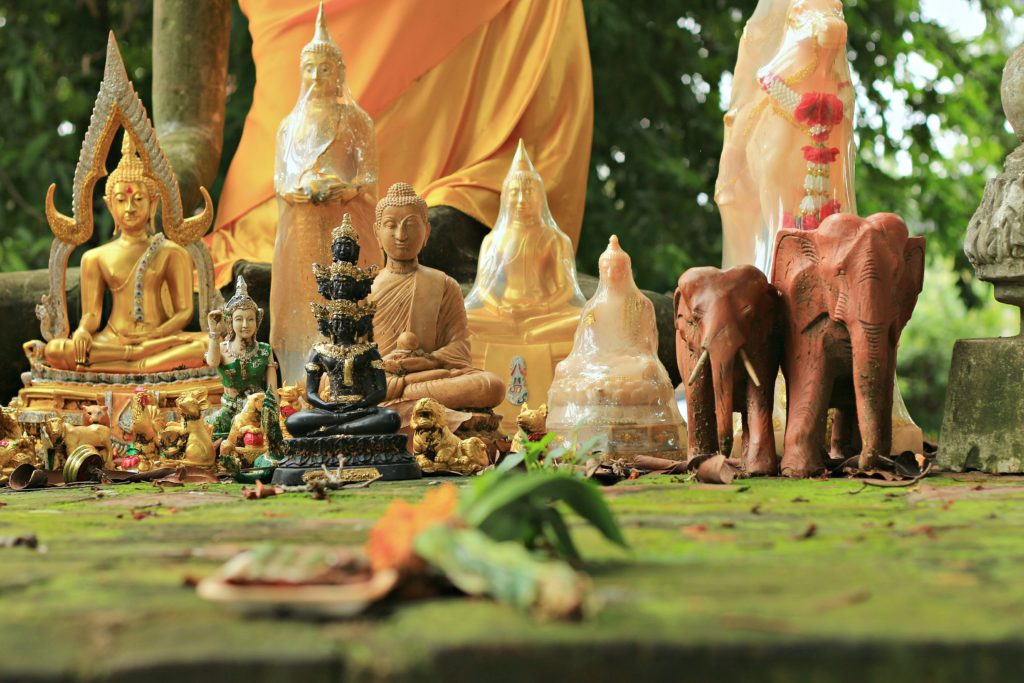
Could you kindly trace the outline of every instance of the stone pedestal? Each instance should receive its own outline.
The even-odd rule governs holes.
[[[943,469],[957,471],[976,469],[991,473],[1024,473],[1024,342],[1024,336],[1006,338],[963,340],[957,342],[954,348],[938,454],[936,463]]]
[[[403,433],[383,435],[348,435],[309,437],[287,439],[283,441],[284,458],[275,470],[272,483],[276,485],[300,485],[304,474],[311,471],[318,471],[325,467],[331,471],[339,466],[339,457],[344,461],[343,477],[350,477],[352,481],[374,478],[379,474],[384,480],[419,479],[422,474],[412,455],[406,449],[407,438]]]

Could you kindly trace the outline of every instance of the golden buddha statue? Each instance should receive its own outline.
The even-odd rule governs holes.
[[[81,321],[70,338],[49,340],[43,352],[45,363],[57,369],[114,373],[145,373],[203,366],[206,345],[204,332],[184,332],[193,315],[192,261],[186,249],[153,231],[152,221],[159,199],[156,180],[148,176],[127,132],[123,139],[121,160],[105,184],[104,200],[114,219],[114,240],[84,253],[81,262]],[[109,292],[112,304],[107,324],[100,330],[104,298]]]
[[[504,380],[508,387],[505,400],[498,410],[504,417],[502,425],[507,431],[515,431],[515,417],[526,400],[544,403],[552,379],[554,366],[569,353],[584,299],[576,280],[574,252],[570,238],[559,229],[550,213],[542,179],[530,160],[521,140],[503,185],[498,220],[482,244],[476,281],[465,302],[474,366],[486,369]]]
[[[301,90],[295,107],[282,121],[278,130],[274,181],[278,198],[279,218],[274,252],[270,299],[271,323],[270,340],[280,361],[284,381],[296,382],[305,377],[304,366],[309,348],[319,339],[315,320],[309,315],[294,315],[296,301],[314,301],[318,289],[310,266],[330,250],[332,229],[340,223],[344,214],[349,214],[362,246],[359,266],[381,265],[384,260],[373,233],[373,218],[377,192],[377,161],[372,119],[354,101],[345,82],[346,70],[343,55],[328,31],[321,2],[313,40],[304,47],[300,56]]]
[[[142,103],[130,82],[111,33],[104,74],[75,172],[73,191],[73,217],[59,213],[54,204],[54,184],[46,196],[46,216],[55,237],[50,258],[50,289],[36,308],[45,342],[32,340],[24,346],[31,368],[28,386],[19,393],[29,419],[80,412],[82,405],[104,404],[119,430],[114,435],[124,436],[130,421],[126,416],[134,386],[160,383],[161,408],[173,409],[173,401],[185,392],[204,389],[218,402],[221,390],[214,371],[205,367],[206,333],[186,330],[193,317],[194,268],[199,277],[200,328],[205,329],[207,312],[223,303],[213,284],[212,260],[200,239],[212,222],[212,205],[205,189],[200,188],[206,204],[200,216],[184,217],[177,179],[159,145]],[[105,162],[113,140],[122,127],[121,158],[104,185],[104,201],[115,223],[113,239],[82,254],[80,273],[81,320],[72,333],[69,322],[66,289],[67,262],[74,249],[88,241],[93,232],[93,194],[96,183],[106,175]],[[159,206],[163,231],[156,231],[154,221]],[[104,304],[109,296],[110,308],[104,320]]]
[[[375,216],[375,233],[387,256],[386,265],[374,280],[369,299],[376,307],[373,323],[374,335],[387,375],[387,405],[406,401],[411,402],[430,397],[450,409],[492,409],[504,399],[504,385],[495,374],[472,368],[464,302],[459,284],[444,272],[418,264],[418,255],[431,234],[426,202],[407,183],[395,183],[377,204]]]

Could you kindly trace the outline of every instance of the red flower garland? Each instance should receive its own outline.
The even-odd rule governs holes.
[[[835,162],[840,151],[837,147],[827,148],[823,146],[804,146],[802,149],[805,160],[811,163],[820,164],[829,164]]]
[[[796,120],[809,126],[819,125],[824,126],[835,126],[843,120],[844,108],[843,102],[836,95],[818,92],[808,92],[803,95],[794,113]]]

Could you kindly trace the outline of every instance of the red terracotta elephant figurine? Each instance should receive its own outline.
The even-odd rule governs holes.
[[[858,452],[852,440],[855,424],[860,433],[859,469],[870,470],[880,456],[891,455],[892,412],[897,346],[900,334],[910,318],[923,285],[925,238],[909,236],[904,220],[892,213],[877,213],[865,218],[849,214],[830,215],[816,231],[782,230],[776,238],[772,281],[781,293],[784,319],[784,346],[782,366],[787,385],[787,425],[781,466],[783,476],[809,477],[825,469],[823,454],[828,408],[834,407],[831,450],[834,458]]]
[[[737,266],[724,271],[713,267],[690,268],[680,277],[674,298],[676,321],[676,347],[677,361],[686,389],[690,458],[717,453],[730,454],[733,440],[733,412],[741,412],[743,429],[743,466],[752,476],[777,474],[778,466],[772,417],[774,389],[778,372],[780,335],[777,324],[780,307],[779,294],[760,270],[752,266]]]

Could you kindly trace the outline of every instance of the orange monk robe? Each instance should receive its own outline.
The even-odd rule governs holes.
[[[382,356],[386,357],[396,349],[399,336],[406,331],[417,335],[420,349],[441,363],[441,368],[402,376],[388,375],[388,400],[416,400],[427,397],[433,398],[450,408],[490,408],[501,402],[505,388],[497,376],[471,368],[469,334],[463,297],[458,283],[441,271],[422,266],[410,273],[398,274],[385,270],[375,279],[370,299],[377,306],[374,321],[374,339]]]
[[[386,188],[398,181],[410,182],[431,206],[450,205],[490,226],[497,218],[501,185],[521,136],[535,154],[533,161],[544,178],[551,210],[560,227],[577,242],[582,221],[593,124],[593,90],[582,0],[325,0],[325,13],[332,35],[344,53],[349,86],[357,103],[374,119],[379,159],[379,188]],[[239,0],[249,21],[257,79],[252,106],[220,198],[216,229],[206,238],[215,262],[218,286],[228,283],[233,262],[240,259],[271,262],[277,221],[273,184],[274,149],[277,127],[293,106],[299,87],[300,51],[313,34],[316,0]]]

